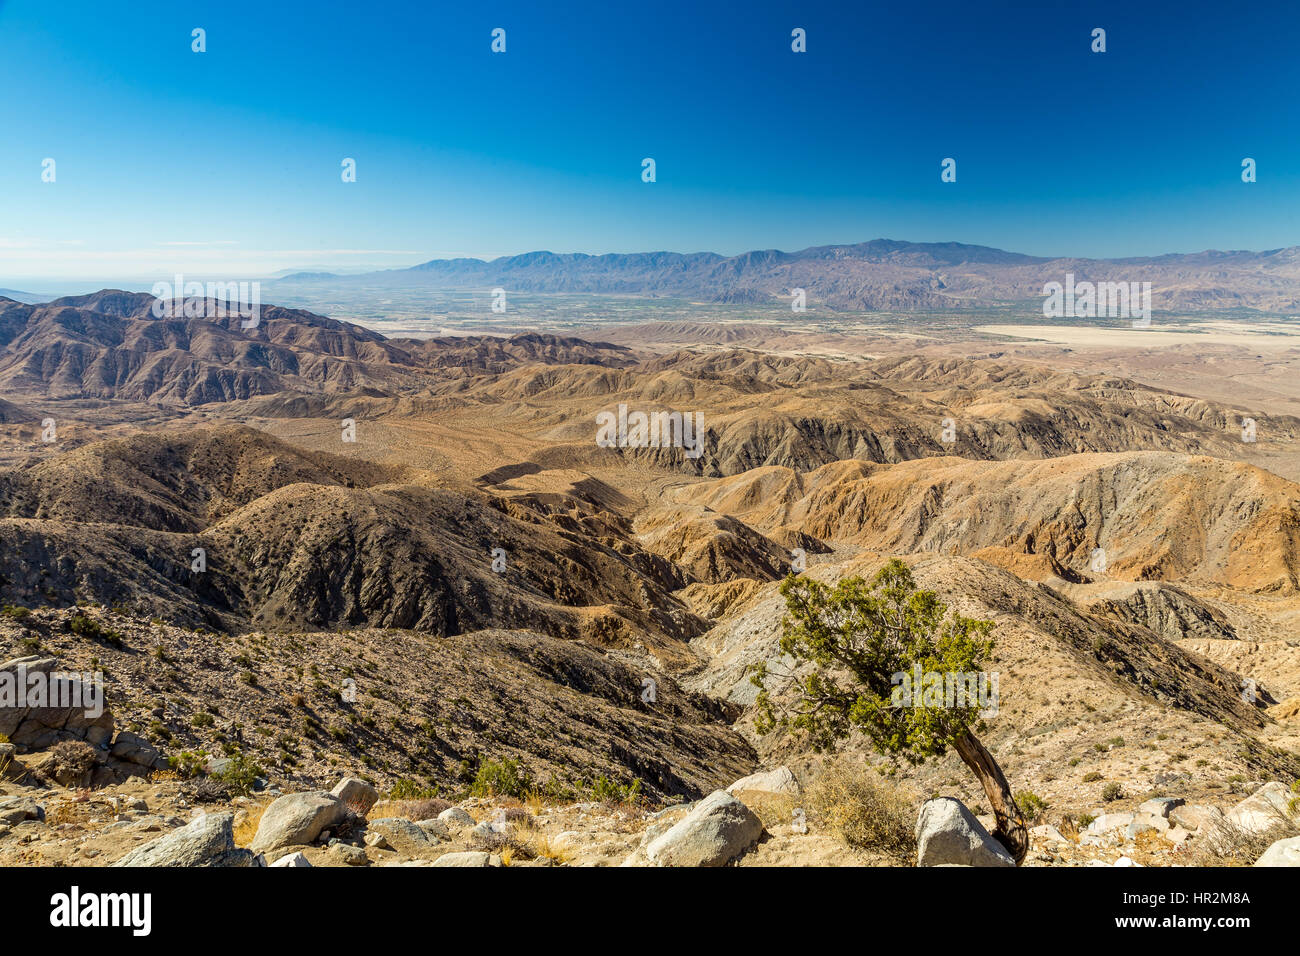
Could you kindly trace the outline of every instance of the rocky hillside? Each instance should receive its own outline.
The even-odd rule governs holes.
[[[106,290],[34,306],[0,299],[0,390],[50,399],[89,398],[186,405],[226,402],[285,392],[391,395],[433,382],[436,370],[452,368],[495,373],[527,363],[565,362],[622,365],[632,362],[626,348],[542,335],[523,335],[508,339],[485,337],[417,342],[389,340],[362,327],[295,309],[263,304],[256,328],[244,329],[237,314],[214,317],[216,302],[207,300],[203,318],[156,318],[153,295]]]
[[[764,468],[733,477],[695,485],[681,493],[684,499],[730,515],[768,533],[792,527],[828,542],[841,542],[889,553],[937,552],[979,555],[1030,577],[1188,580],[1246,589],[1293,592],[1300,581],[1300,486],[1250,465],[1220,459],[1155,452],[1136,453],[1075,455],[1041,461],[984,462],[952,457],[876,465],[858,461],[834,463],[802,476],[790,469]],[[1097,549],[1104,551],[1104,565],[1095,565]]]

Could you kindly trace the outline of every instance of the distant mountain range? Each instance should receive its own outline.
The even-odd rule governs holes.
[[[349,283],[396,288],[485,289],[499,286],[517,292],[650,295],[773,306],[790,300],[794,288],[806,289],[809,306],[843,310],[921,311],[1031,305],[1042,298],[1045,282],[1063,282],[1067,272],[1078,281],[1151,282],[1155,311],[1197,311],[1247,309],[1284,313],[1300,311],[1300,246],[1266,251],[1214,251],[1121,259],[1044,258],[962,243],[920,243],[880,239],[862,243],[813,247],[795,252],[757,250],[730,257],[712,253],[559,254],[539,251],[487,261],[470,258],[434,260],[406,269],[347,276],[298,272],[279,281]]]

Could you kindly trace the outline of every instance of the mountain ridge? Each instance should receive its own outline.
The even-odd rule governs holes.
[[[1300,311],[1300,245],[1266,250],[1216,250],[1116,258],[1029,255],[977,244],[876,239],[858,243],[822,245],[789,252],[776,249],[751,250],[729,257],[714,252],[564,253],[540,250],[488,260],[472,258],[433,259],[408,268],[321,279],[299,276],[293,281],[379,284],[395,288],[428,285],[449,289],[499,287],[518,292],[546,294],[574,293],[684,297],[716,302],[768,305],[789,301],[796,287],[806,290],[809,307],[821,306],[836,311],[938,311],[1026,305],[1043,295],[1042,286],[1074,273],[1078,281],[1152,282],[1156,310],[1205,311],[1242,308],[1270,312]]]

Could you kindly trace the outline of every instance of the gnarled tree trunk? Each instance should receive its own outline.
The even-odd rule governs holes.
[[[1015,801],[1008,783],[998,763],[973,733],[969,731],[954,741],[954,747],[963,761],[979,779],[989,800],[996,819],[996,829],[993,835],[1007,850],[1019,866],[1029,849],[1029,838],[1023,817]]]

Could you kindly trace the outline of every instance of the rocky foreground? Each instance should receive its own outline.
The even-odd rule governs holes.
[[[913,827],[894,803],[845,799],[830,803],[806,790],[786,767],[754,774],[696,801],[657,807],[617,798],[569,803],[549,802],[538,795],[499,797],[385,799],[367,781],[348,776],[331,789],[284,793],[258,779],[259,790],[229,799],[204,776],[184,781],[169,771],[130,775],[122,782],[95,789],[62,786],[47,777],[58,757],[19,758],[11,743],[0,746],[0,865],[257,867],[362,866],[721,866],[822,865],[1015,866],[981,820],[956,798],[938,797],[922,802]],[[1033,826],[1028,866],[1171,866],[1211,864],[1300,867],[1300,808],[1286,785],[1270,781],[1227,810],[1171,797],[1148,800],[1130,810],[1099,812],[1094,818]]]

